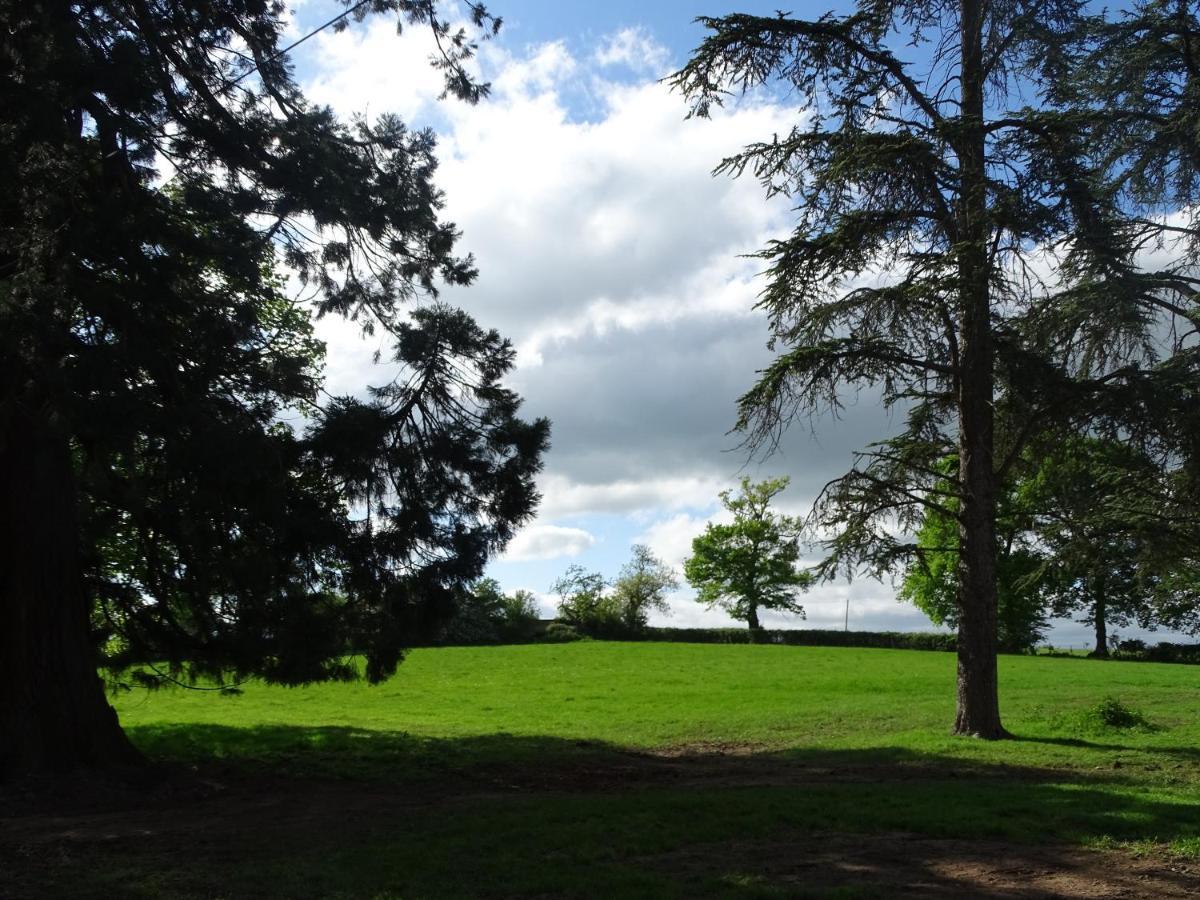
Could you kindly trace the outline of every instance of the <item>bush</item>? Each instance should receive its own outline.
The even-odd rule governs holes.
[[[1200,664],[1200,644],[1182,644],[1162,642],[1150,647],[1144,641],[1133,639],[1120,641],[1117,646],[1115,656],[1120,659],[1127,660],[1184,664]]]
[[[589,573],[580,566],[573,565],[552,585],[552,591],[561,597],[557,616],[581,634],[596,638],[607,639],[631,638],[635,636],[626,623],[621,602],[615,595],[605,592],[609,585],[599,573]]]
[[[1117,730],[1155,730],[1141,711],[1125,706],[1119,698],[1109,696],[1083,712],[1078,719],[1078,724],[1088,731],[1098,732]]]
[[[552,622],[545,630],[541,636],[542,641],[548,643],[567,643],[581,640],[582,637],[575,628],[568,624],[559,622]]]

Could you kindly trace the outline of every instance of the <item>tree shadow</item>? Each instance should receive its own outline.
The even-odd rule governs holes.
[[[1193,791],[1166,792],[1117,773],[1093,777],[1027,766],[979,762],[901,748],[759,752],[737,744],[641,752],[602,742],[501,734],[442,739],[346,727],[184,725],[131,728],[132,737],[148,754],[212,786],[201,794],[167,788],[102,808],[0,817],[0,888],[2,896],[509,896],[880,896],[897,888],[927,896],[1033,897],[1055,893],[1028,873],[1078,872],[1081,879],[1137,878],[1165,897],[1194,877],[1168,871],[1137,872],[1064,847],[1145,840],[1200,843],[1200,819]],[[1128,749],[1083,741],[1091,748]]]
[[[1200,748],[1192,747],[1178,747],[1153,745],[1149,746],[1137,746],[1072,737],[1022,736],[1013,736],[1012,740],[1023,743],[1052,745],[1113,752],[1143,753],[1147,751],[1188,761],[1200,762]]]

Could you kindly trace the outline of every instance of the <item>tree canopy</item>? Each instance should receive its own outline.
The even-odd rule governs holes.
[[[804,616],[803,609],[795,594],[811,585],[812,577],[799,566],[801,524],[798,519],[772,511],[770,501],[787,488],[790,479],[782,477],[755,483],[744,476],[738,494],[726,490],[719,494],[723,507],[733,515],[732,523],[708,523],[704,532],[693,540],[691,556],[684,563],[685,578],[698,592],[698,600],[710,607],[719,606],[735,619],[746,622],[752,631],[760,628],[759,609],[768,609]]]
[[[740,402],[738,424],[752,447],[769,447],[795,418],[838,411],[846,393],[869,389],[905,418],[901,432],[863,449],[852,468],[820,494],[809,523],[828,548],[821,572],[889,573],[917,550],[912,536],[929,509],[952,515],[959,529],[956,598],[959,638],[956,733],[1002,738],[995,659],[997,641],[996,524],[998,488],[1032,436],[1057,427],[1135,441],[1167,468],[1195,460],[1200,356],[1197,339],[1196,221],[1175,212],[1196,199],[1194,4],[1151,0],[1112,20],[1076,0],[861,0],[850,14],[802,19],[740,15],[700,19],[710,33],[672,80],[702,117],[736,91],[778,88],[801,107],[796,126],[724,159],[717,171],[757,177],[769,195],[787,196],[796,217],[793,232],[762,249],[767,281],[758,304],[767,314],[776,356]],[[960,470],[947,488],[937,463],[951,456]]]
[[[263,0],[220,0],[200,5],[131,0],[65,5],[35,0],[0,9],[1,160],[12,177],[0,220],[0,769],[0,773],[133,760],[96,678],[96,665],[141,666],[145,677],[240,679],[252,674],[288,684],[355,675],[344,654],[362,651],[372,680],[391,673],[408,641],[433,629],[538,502],[533,479],[547,444],[548,422],[519,418],[519,398],[501,382],[514,360],[509,343],[439,300],[439,285],[466,285],[476,276],[473,260],[457,251],[458,230],[440,216],[434,136],[389,114],[346,121],[303,97],[282,47],[285,6]],[[319,315],[346,316],[390,343],[391,380],[357,396],[329,397],[322,389],[322,348],[311,325]],[[351,19],[381,13],[436,34],[448,93],[473,102],[487,92],[463,67],[477,40],[499,25],[481,5],[469,4],[472,26],[455,31],[428,1],[374,0],[347,8]]]
[[[632,548],[632,557],[622,568],[613,586],[613,595],[619,607],[625,625],[631,634],[642,631],[648,623],[648,618],[651,612],[670,614],[670,607],[666,594],[680,586],[675,571],[654,555],[648,546],[636,543]]]

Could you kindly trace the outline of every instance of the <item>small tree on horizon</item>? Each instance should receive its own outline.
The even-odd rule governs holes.
[[[632,548],[633,557],[622,569],[613,587],[613,596],[619,606],[623,622],[632,634],[645,630],[650,612],[660,612],[669,615],[671,609],[665,595],[680,586],[675,572],[653,554],[648,546],[636,543]]]
[[[751,631],[760,630],[759,609],[769,609],[804,616],[803,607],[796,601],[795,594],[811,585],[812,577],[797,566],[800,557],[799,536],[802,525],[800,519],[772,512],[770,501],[788,486],[790,479],[782,477],[755,483],[743,476],[738,495],[727,489],[719,495],[724,508],[733,514],[734,522],[727,524],[708,523],[704,532],[693,540],[692,556],[684,562],[684,573],[688,583],[698,591],[700,603],[724,609],[732,618],[746,622]]]
[[[580,632],[593,637],[617,637],[623,628],[621,617],[612,596],[606,592],[609,584],[600,572],[589,572],[581,565],[573,564],[551,585],[551,591],[559,596],[560,600],[557,609],[559,618]]]

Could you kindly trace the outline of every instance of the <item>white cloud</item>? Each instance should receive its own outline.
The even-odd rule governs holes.
[[[686,513],[680,513],[665,519],[658,520],[648,527],[638,538],[638,542],[648,545],[653,553],[667,564],[678,570],[682,568],[684,560],[691,555],[692,541],[705,530],[706,524],[711,521],[729,521],[730,516],[724,509],[712,516],[693,516]]]
[[[665,74],[670,62],[670,55],[666,48],[654,41],[644,29],[633,27],[627,27],[607,36],[593,54],[593,60],[602,67],[623,65],[636,71],[649,72],[658,75]]]
[[[579,528],[542,524],[534,524],[523,529],[513,538],[502,557],[508,561],[537,560],[545,560],[579,555],[594,545],[596,541],[595,537],[587,531]]]
[[[442,78],[426,64],[431,49],[418,28],[398,39],[391,24],[381,20],[320,39],[319,69],[308,85],[310,96],[345,113],[396,111],[414,127],[433,120],[440,135],[438,183],[446,194],[446,217],[463,229],[462,249],[475,254],[481,274],[477,284],[446,296],[513,340],[520,353],[511,383],[525,399],[525,412],[553,420],[552,446],[539,485],[544,497],[537,522],[520,532],[501,559],[505,566],[586,554],[589,567],[612,568],[632,537],[678,569],[707,520],[723,516],[716,494],[735,485],[746,459],[730,434],[737,399],[768,359],[766,318],[753,308],[761,262],[743,257],[786,229],[790,214],[785,201],[767,202],[755,181],[711,177],[714,164],[750,141],[765,139],[794,125],[794,111],[768,102],[742,102],[705,120],[685,120],[686,104],[648,74],[661,74],[669,58],[642,30],[626,29],[604,38],[592,52],[574,57],[562,41],[513,50],[499,40],[482,47],[478,63],[494,94],[478,106],[436,101]],[[799,513],[824,482],[850,467],[850,452],[889,431],[872,395],[866,392],[839,422],[821,423],[819,443],[802,425],[787,436],[781,453],[752,477],[790,473],[794,484],[779,505]],[[805,597],[810,626],[839,627],[850,595],[852,627],[923,627],[923,616],[893,601],[891,587],[867,582],[818,586]],[[330,391],[343,394],[389,377],[370,362],[381,340],[360,341],[356,326],[326,320],[318,331],[329,344]],[[734,625],[722,612],[704,610],[686,588],[674,595],[672,625]],[[582,518],[619,516],[628,526],[619,539]],[[641,74],[638,82],[613,80],[621,68]],[[509,570],[515,583],[529,579],[518,570]],[[797,624],[767,615],[768,624]]]
[[[375,16],[339,32],[328,29],[313,38],[314,51],[306,51],[305,57],[314,56],[316,75],[304,84],[306,94],[312,102],[331,107],[344,117],[364,113],[373,118],[384,113],[399,114],[407,123],[416,124],[420,116],[432,110],[444,86],[444,75],[429,64],[436,47],[428,29],[420,27],[406,28],[398,35],[395,18]]]
[[[562,475],[551,474],[541,479],[539,486],[543,495],[541,515],[551,519],[592,514],[615,514],[634,515],[652,510],[704,507],[712,503],[722,486],[719,479],[700,477],[667,477],[642,480],[619,480],[591,483],[577,481]]]

